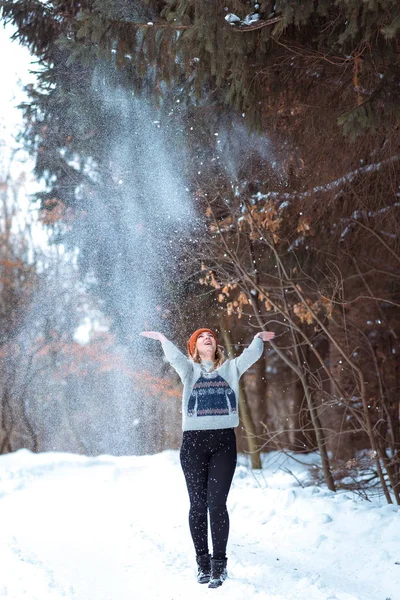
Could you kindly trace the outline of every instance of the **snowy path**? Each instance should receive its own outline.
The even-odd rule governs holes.
[[[400,509],[351,498],[349,494],[333,494],[322,488],[300,488],[292,477],[278,470],[276,460],[258,481],[244,466],[238,467],[229,501],[232,527],[228,551],[230,577],[219,590],[210,590],[195,581],[194,555],[187,525],[188,504],[184,481],[178,463],[178,452],[170,451],[155,456],[90,458],[64,454],[33,455],[26,451],[0,457],[0,598],[19,600],[156,600],[195,600],[213,597],[238,600],[400,600]],[[294,463],[289,466],[301,478],[301,469]]]

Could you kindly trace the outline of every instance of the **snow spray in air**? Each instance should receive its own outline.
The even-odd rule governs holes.
[[[153,362],[155,348],[137,334],[144,329],[159,329],[168,334],[167,323],[162,317],[166,294],[176,267],[180,244],[184,241],[195,218],[184,179],[185,165],[184,141],[179,127],[172,127],[168,120],[163,121],[160,110],[151,105],[144,95],[136,93],[110,81],[107,67],[99,66],[93,76],[92,91],[102,117],[101,126],[107,130],[107,142],[101,164],[93,166],[92,179],[97,182],[89,196],[88,217],[80,233],[84,238],[77,246],[93,248],[92,260],[97,262],[95,272],[101,296],[107,304],[107,312],[111,315],[117,340],[129,351],[125,353],[133,373],[158,371]],[[105,420],[103,435],[110,436],[109,443],[114,453],[128,452],[141,453],[159,449],[160,427],[160,398],[153,402],[131,378],[119,379],[119,383],[114,387],[110,403],[116,407],[111,421]]]

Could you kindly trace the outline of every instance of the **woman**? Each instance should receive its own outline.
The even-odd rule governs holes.
[[[229,519],[226,507],[227,498],[236,466],[237,454],[234,428],[239,424],[238,406],[239,390],[239,379],[244,372],[262,356],[263,342],[274,339],[274,332],[258,332],[250,345],[238,358],[224,361],[215,332],[207,328],[194,331],[188,342],[189,359],[183,354],[161,333],[152,331],[142,332],[142,336],[159,340],[167,359],[177,372],[184,385],[182,403],[182,418],[183,438],[180,453],[180,459],[186,482],[190,500],[189,525],[196,553],[199,583],[209,583],[208,587],[215,588],[221,586],[227,575],[226,549],[229,531]],[[212,558],[208,549],[208,513],[209,513],[213,552]]]

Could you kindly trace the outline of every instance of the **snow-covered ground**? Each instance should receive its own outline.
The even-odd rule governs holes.
[[[154,456],[93,458],[70,454],[46,453],[36,455],[24,450],[0,457],[0,597],[16,600],[156,600],[194,600],[214,597],[238,600],[399,600],[400,593],[400,509],[380,501],[369,502],[347,493],[332,493],[321,487],[302,487],[297,483],[305,477],[304,467],[276,454],[267,455],[267,464],[262,473],[253,474],[243,464],[238,466],[229,500],[231,532],[228,548],[229,578],[221,588],[214,590],[196,583],[193,551],[187,523],[188,502],[186,490],[176,451],[167,451]],[[296,478],[280,468],[289,468]]]

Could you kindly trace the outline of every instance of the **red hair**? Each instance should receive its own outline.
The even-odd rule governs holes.
[[[187,343],[188,352],[190,357],[193,358],[195,353],[196,346],[197,340],[200,334],[207,332],[211,334],[214,338],[216,342],[216,343],[218,347],[218,341],[217,336],[215,332],[209,329],[205,328],[201,328],[201,329],[196,330],[190,337]]]

